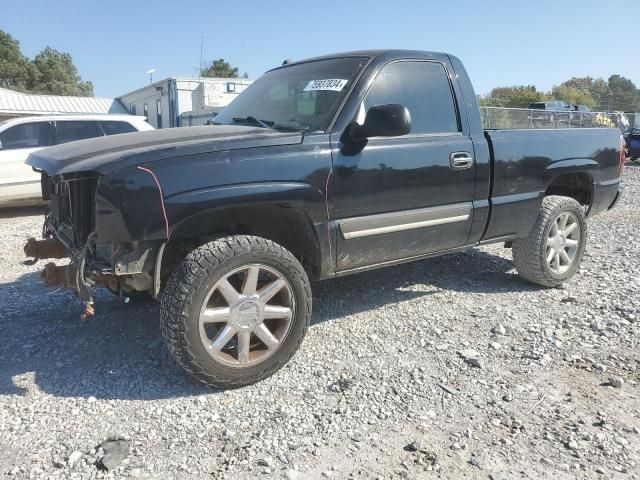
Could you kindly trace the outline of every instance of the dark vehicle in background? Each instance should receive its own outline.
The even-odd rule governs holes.
[[[548,101],[546,102],[541,102],[531,103],[528,108],[531,109],[535,109],[551,111],[565,111],[569,112],[574,110],[573,106],[565,102],[561,101]]]
[[[530,103],[529,109],[534,110],[531,114],[532,123],[539,128],[567,126],[574,127],[583,127],[602,126],[595,123],[596,116],[587,105],[571,105],[563,101],[549,101],[543,102]],[[544,110],[544,113],[538,113],[537,110]]]
[[[31,240],[26,252],[40,258],[69,255],[74,261],[67,267],[46,266],[43,276],[48,285],[70,285],[87,304],[86,315],[93,313],[93,290],[101,284],[126,297],[139,291],[161,298],[161,329],[171,354],[192,376],[206,383],[230,388],[253,383],[280,369],[297,350],[309,325],[311,314],[311,280],[322,280],[498,242],[512,248],[515,266],[522,278],[543,286],[557,286],[570,279],[579,268],[587,240],[586,219],[616,205],[624,156],[618,129],[483,130],[475,93],[462,63],[452,55],[417,51],[373,50],[332,55],[290,63],[267,72],[214,118],[216,125],[152,131],[83,141],[33,153],[27,163],[48,175],[51,185],[51,206],[45,218],[43,241]]]
[[[574,105],[573,107],[575,112],[572,116],[572,126],[583,127],[598,126],[594,123],[595,115],[589,107],[585,105]]]
[[[567,126],[572,122],[574,109],[572,105],[562,101],[549,101],[545,102],[541,102],[531,103],[528,108],[532,110],[531,114],[531,121],[533,125],[538,128],[550,128],[563,126]],[[540,110],[544,112],[537,113],[537,110]]]
[[[588,106],[584,105],[575,105],[574,108],[575,111],[578,112],[584,113],[588,113],[592,111]]]
[[[625,131],[623,134],[626,144],[629,159],[633,161],[640,159],[640,128],[632,128]]]

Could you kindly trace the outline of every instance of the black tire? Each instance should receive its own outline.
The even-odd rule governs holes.
[[[529,281],[536,284],[549,287],[556,287],[562,284],[572,277],[579,268],[587,241],[587,227],[584,209],[574,198],[560,196],[548,196],[543,199],[542,206],[533,229],[527,237],[514,241],[512,247],[513,261],[520,276]],[[573,214],[579,226],[579,237],[577,251],[572,263],[567,270],[561,273],[554,272],[548,264],[546,259],[547,239],[551,229],[557,218],[565,212]]]
[[[219,239],[201,246],[188,254],[184,261],[172,274],[163,292],[160,307],[162,333],[169,351],[178,363],[191,375],[198,380],[209,385],[224,388],[235,388],[255,383],[273,374],[289,361],[300,345],[307,331],[311,317],[312,297],[308,278],[302,266],[292,253],[270,240],[254,236],[239,235]],[[235,269],[251,263],[259,263],[274,269],[289,282],[295,302],[291,326],[275,352],[258,364],[239,368],[225,365],[217,361],[207,351],[200,338],[198,317],[207,294],[216,282]]]

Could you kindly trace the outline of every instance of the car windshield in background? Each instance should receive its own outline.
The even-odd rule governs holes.
[[[240,124],[280,130],[323,131],[327,128],[340,103],[359,72],[367,61],[367,57],[347,57],[307,62],[276,69],[266,73],[256,81],[219,114],[214,119],[214,124]]]

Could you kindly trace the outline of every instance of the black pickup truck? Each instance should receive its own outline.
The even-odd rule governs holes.
[[[418,51],[380,50],[338,54],[290,63],[266,72],[214,119],[214,125],[142,132],[82,141],[35,152],[26,162],[45,176],[51,199],[44,226],[44,240],[30,240],[24,252],[36,258],[72,258],[67,268],[48,264],[42,275],[47,284],[71,286],[87,304],[86,315],[93,314],[93,288],[103,285],[126,298],[140,291],[161,299],[161,327],[170,352],[189,373],[203,382],[224,387],[235,387],[259,381],[284,365],[300,345],[311,317],[311,282],[498,242],[512,248],[515,266],[522,277],[543,286],[556,286],[566,281],[578,270],[586,243],[586,218],[615,206],[625,157],[620,133],[617,129],[483,130],[475,94],[461,61],[451,55]]]

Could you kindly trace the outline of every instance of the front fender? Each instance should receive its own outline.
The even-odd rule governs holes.
[[[186,192],[167,197],[166,204],[170,228],[170,240],[185,238],[205,237],[218,234],[237,233],[249,233],[269,238],[303,257],[313,265],[314,275],[320,278],[332,275],[334,270],[332,246],[335,233],[328,219],[327,205],[324,193],[305,183],[291,182],[268,182],[219,187]]]
[[[165,219],[165,213],[164,200],[161,187],[155,174],[144,166],[133,166],[100,178],[96,192],[96,224],[99,240],[103,242],[116,241],[149,240],[166,240],[169,234],[168,225]]]
[[[299,228],[305,228],[305,238],[317,237],[313,244],[321,250],[322,260],[332,258],[331,254],[324,255],[325,250],[331,253],[333,233],[329,219],[330,205],[325,197],[331,165],[331,157],[326,136],[311,136],[301,144],[277,146],[181,156],[126,168],[103,176],[100,180],[96,199],[99,234],[102,241],[138,241],[149,240],[166,241],[189,237],[204,237],[223,232],[244,232],[254,230],[256,223],[267,233],[279,235],[278,228],[291,230],[291,237],[296,237]],[[273,218],[271,232],[266,229]]]
[[[170,239],[195,236],[210,233],[206,218],[224,210],[229,211],[238,208],[276,206],[284,208],[292,208],[304,211],[312,223],[317,227],[326,223],[326,208],[324,194],[307,184],[295,182],[272,182],[268,183],[256,183],[218,187],[180,193],[166,198],[167,214],[170,226]],[[223,231],[226,225],[220,225],[219,229]]]

